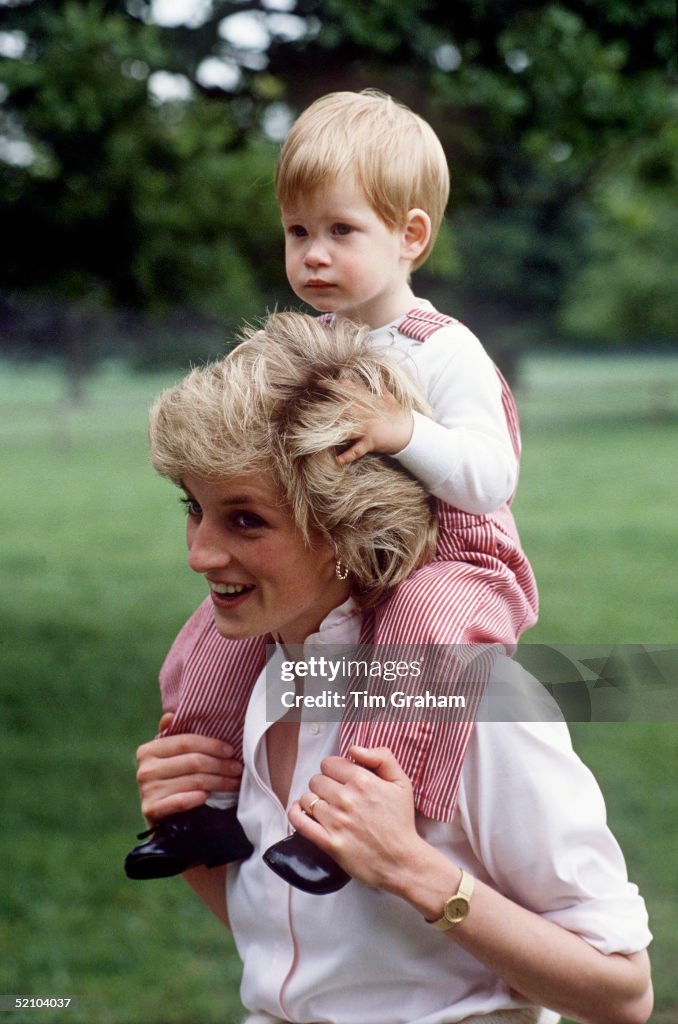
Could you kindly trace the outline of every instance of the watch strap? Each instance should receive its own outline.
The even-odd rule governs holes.
[[[474,878],[461,868],[461,877],[458,889],[445,903],[445,911],[441,917],[435,921],[429,922],[431,926],[439,930],[444,931],[448,930],[463,921],[467,915],[474,887]],[[460,900],[466,903],[466,909],[464,915],[455,919],[451,919],[447,915],[447,909],[450,902]]]

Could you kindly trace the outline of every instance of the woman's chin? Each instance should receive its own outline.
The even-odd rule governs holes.
[[[250,625],[243,621],[237,622],[233,616],[229,616],[228,612],[215,606],[213,609],[213,615],[216,628],[218,632],[224,639],[231,640],[239,640],[248,638],[260,634],[262,630],[253,623]]]

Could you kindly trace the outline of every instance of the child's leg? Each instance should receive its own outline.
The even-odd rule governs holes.
[[[209,602],[204,602],[183,628],[173,644],[160,673],[160,684],[164,710],[173,712],[172,723],[161,735],[191,733],[222,739],[233,747],[235,759],[242,759],[242,735],[246,708],[252,688],[265,662],[265,641],[261,638],[239,641],[225,641],[216,630]],[[125,870],[130,878],[143,879],[173,875],[201,864],[212,866],[248,857],[252,849],[236,817],[237,793],[214,792],[203,806],[167,818],[139,837],[145,840],[126,857]]]
[[[510,512],[506,508],[499,517],[472,517],[440,506],[441,533],[435,561],[423,567],[400,586],[394,595],[374,611],[373,643],[380,645],[446,645],[430,651],[430,658],[445,651],[446,664],[435,678],[448,680],[455,692],[467,697],[465,709],[435,709],[421,722],[404,721],[405,717],[357,722],[358,712],[343,722],[339,752],[346,757],[351,745],[388,746],[413,783],[416,807],[429,817],[448,822],[454,815],[463,758],[472,733],[473,720],[494,665],[497,644],[512,651],[521,633],[536,621],[537,592],[532,571],[521,549]]]
[[[216,630],[209,602],[203,602],[176,639],[161,670],[159,680],[164,707],[174,706],[174,719],[165,734],[195,733],[224,740],[234,748],[234,759],[242,759],[242,736],[245,714],[252,687],[262,667],[265,648],[262,640],[258,637],[245,641],[226,641]],[[237,806],[237,793],[214,791],[207,798],[206,805],[223,810]]]
[[[533,573],[521,549],[508,507],[495,518],[470,516],[441,505],[439,511],[440,533],[436,559],[403,582],[392,597],[367,616],[360,642],[387,645],[393,650],[404,644],[435,647],[444,664],[435,664],[434,677],[454,681],[455,690],[464,691],[469,699],[463,711],[432,711],[423,722],[378,720],[359,722],[362,711],[350,707],[341,725],[340,754],[348,756],[351,745],[388,746],[413,783],[415,803],[420,812],[441,821],[451,821],[455,810],[463,761],[473,729],[473,720],[494,664],[498,644],[512,650],[520,633],[536,621],[537,595]],[[330,858],[320,865],[315,847],[297,833],[271,846],[263,856],[268,865],[289,883],[310,893],[334,892],[350,879]]]
[[[242,760],[242,734],[246,709],[252,688],[265,662],[265,640],[259,636],[237,641],[225,640],[216,630],[209,599],[200,605],[177,636],[161,669],[159,679],[163,710],[172,712],[173,720],[165,735],[195,733],[224,740],[233,747],[235,760]]]

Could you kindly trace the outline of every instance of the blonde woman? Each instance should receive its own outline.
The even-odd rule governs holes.
[[[243,965],[241,996],[252,1023],[290,1021],[338,1024],[449,1024],[460,1021],[552,1024],[563,1014],[588,1024],[645,1024],[652,1008],[646,912],[636,888],[627,880],[623,857],[605,822],[604,804],[595,781],[573,752],[564,723],[478,722],[472,730],[458,777],[457,809],[450,822],[415,811],[412,784],[388,748],[350,747],[350,758],[339,757],[341,724],[328,721],[315,728],[283,716],[267,721],[264,666],[247,699],[238,817],[255,852],[240,863],[187,871],[186,880],[233,934]],[[385,456],[370,455],[348,467],[338,466],[336,454],[353,436],[351,384],[392,393],[404,406],[423,407],[413,385],[383,353],[373,353],[361,332],[345,325],[330,341],[325,328],[308,318],[290,314],[275,317],[221,363],[195,372],[160,398],[151,415],[151,450],[154,466],[184,489],[190,565],[210,586],[210,614],[224,644],[269,634],[281,645],[354,644],[373,628],[381,596],[410,584],[433,549],[435,526],[431,501],[417,482]],[[150,822],[203,802],[208,790],[234,790],[239,769],[221,741],[195,735],[171,735],[147,743],[138,752],[142,809]],[[262,852],[289,833],[289,823],[339,863],[352,881],[323,899],[291,888],[263,865]],[[428,639],[445,643],[445,630],[434,603],[423,601]],[[522,671],[504,658],[503,676],[519,680]]]

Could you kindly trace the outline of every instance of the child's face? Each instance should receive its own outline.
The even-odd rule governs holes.
[[[351,179],[342,179],[296,198],[290,206],[282,210],[282,220],[285,231],[286,271],[291,286],[297,296],[320,312],[340,313],[375,328],[407,312],[413,296],[407,281],[411,262],[405,242],[405,229],[390,229],[379,217],[356,182]]]

